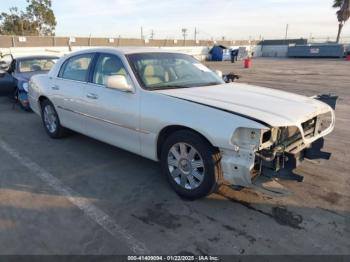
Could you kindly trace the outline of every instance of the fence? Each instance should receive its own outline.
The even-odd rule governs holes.
[[[329,38],[292,39],[282,39],[256,41],[256,40],[217,41],[207,40],[201,40],[197,41],[191,40],[158,39],[150,40],[119,38],[106,38],[84,37],[51,37],[29,36],[12,36],[0,35],[0,52],[5,53],[10,53],[16,56],[53,54],[61,56],[72,51],[93,47],[104,46],[114,47],[123,46],[133,46],[156,47],[179,51],[195,56],[197,59],[204,60],[207,56],[210,49],[214,44],[218,44],[233,48],[246,47],[249,53],[257,57],[261,56],[266,57],[287,57],[288,44],[294,43],[297,44],[320,42],[326,42]],[[350,49],[350,45],[345,45],[348,51]],[[345,37],[342,39],[346,40],[349,38]]]
[[[142,40],[144,39],[110,38],[82,37],[75,37],[37,36],[12,36],[0,35],[0,48],[23,47],[44,47],[77,46],[109,46],[113,47],[118,46],[152,46],[156,47],[173,46],[212,46],[215,44],[220,44],[226,46],[256,44],[257,41],[240,40],[236,41],[229,41],[225,40],[221,41],[203,40],[199,40],[167,39],[150,39]]]
[[[335,41],[335,37],[313,37],[313,36],[308,39],[308,43],[322,43],[333,42]],[[350,44],[350,36],[341,36],[340,41],[340,43],[345,44]]]

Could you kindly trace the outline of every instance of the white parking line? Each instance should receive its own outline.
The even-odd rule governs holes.
[[[145,244],[139,241],[133,237],[130,233],[115,222],[111,217],[94,205],[74,191],[68,187],[64,186],[63,183],[47,171],[34,162],[27,158],[21,155],[4,141],[0,140],[0,148],[7,153],[17,160],[24,166],[46,183],[50,186],[61,195],[65,197],[73,204],[83,211],[87,216],[98,224],[114,237],[118,239],[118,238],[122,237],[126,242],[129,248],[136,254],[148,254],[150,253]]]

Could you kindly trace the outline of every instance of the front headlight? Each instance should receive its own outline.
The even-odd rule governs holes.
[[[28,82],[23,82],[22,85],[23,91],[24,89],[27,93],[28,92],[28,88],[29,86]]]

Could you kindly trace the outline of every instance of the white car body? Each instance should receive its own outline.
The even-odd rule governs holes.
[[[37,75],[32,78],[29,90],[29,98],[31,107],[35,113],[41,115],[40,100],[43,96],[50,100],[54,105],[62,125],[73,130],[156,161],[159,161],[159,148],[164,131],[175,127],[191,129],[205,137],[211,145],[219,149],[222,155],[221,162],[225,181],[234,185],[248,186],[252,184],[252,173],[256,164],[256,158],[261,156],[266,160],[270,160],[262,155],[261,150],[270,147],[276,138],[279,128],[288,127],[296,127],[301,135],[290,148],[284,148],[286,153],[297,154],[309,147],[312,143],[328,134],[333,130],[335,121],[334,112],[330,106],[315,99],[282,91],[239,83],[234,83],[210,86],[151,91],[143,89],[135,75],[125,55],[134,53],[163,52],[158,49],[90,49],[71,54],[60,59],[48,75]],[[76,54],[100,52],[114,54],[121,59],[131,80],[132,92],[123,92],[87,82],[70,80],[59,78],[58,74],[62,64],[70,57]],[[329,125],[319,132],[314,131],[311,135],[304,133],[303,123],[316,117],[328,113],[330,120]],[[271,137],[266,141],[262,141],[263,133],[271,131]],[[95,95],[95,99],[90,98]]]

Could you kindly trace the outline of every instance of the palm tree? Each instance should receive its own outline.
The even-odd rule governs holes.
[[[341,32],[344,25],[347,20],[349,19],[350,15],[350,0],[334,0],[333,7],[334,8],[338,8],[340,9],[336,12],[338,21],[339,22],[338,27],[338,32],[336,42],[338,43],[339,41]]]

